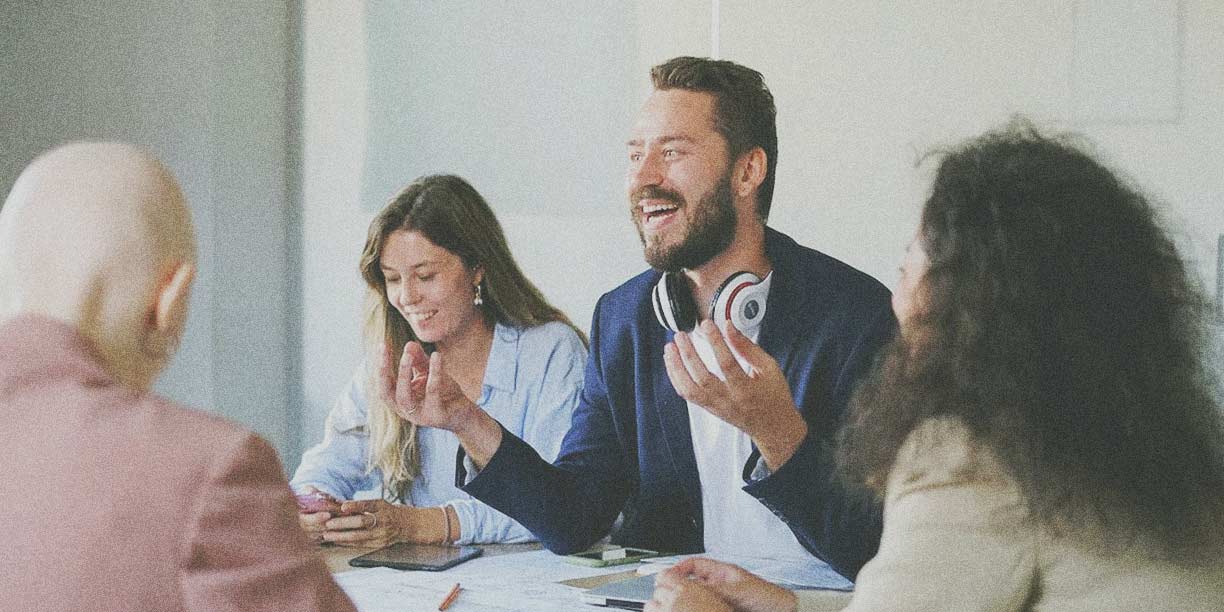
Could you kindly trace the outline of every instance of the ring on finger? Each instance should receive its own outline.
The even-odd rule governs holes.
[[[374,513],[370,512],[364,512],[361,514],[372,517],[372,523],[365,529],[373,529],[377,527],[378,521],[378,515]]]

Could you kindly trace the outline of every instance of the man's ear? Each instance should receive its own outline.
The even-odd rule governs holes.
[[[732,188],[738,197],[746,197],[756,191],[764,181],[768,170],[767,161],[767,155],[761,147],[755,147],[743,153],[736,162],[732,180]]]
[[[154,309],[154,326],[157,332],[165,335],[176,336],[181,333],[186,320],[190,291],[196,272],[196,264],[189,262],[179,262],[174,268],[171,274],[163,280],[157,291],[157,297]]]

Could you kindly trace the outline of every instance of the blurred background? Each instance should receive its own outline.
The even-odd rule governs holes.
[[[123,139],[150,148],[175,171],[191,203],[200,240],[201,265],[186,342],[157,389],[183,403],[237,419],[273,441],[291,472],[304,449],[321,438],[323,416],[361,359],[362,284],[356,268],[368,221],[389,197],[419,174],[450,171],[467,177],[495,208],[521,267],[549,298],[585,328],[597,297],[645,267],[623,193],[626,133],[649,88],[648,68],[675,55],[717,56],[761,70],[777,101],[780,152],[771,226],[895,285],[897,265],[916,223],[931,167],[916,164],[923,154],[1025,114],[1043,127],[1083,134],[1103,159],[1163,202],[1166,219],[1209,293],[1218,296],[1224,229],[1224,4],[1217,0],[833,1],[630,0],[608,3],[552,0],[416,2],[295,0],[165,2],[0,1],[0,13],[0,189],[6,195],[20,170],[40,151],[73,139]]]

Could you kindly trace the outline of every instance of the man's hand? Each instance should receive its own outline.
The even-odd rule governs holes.
[[[697,353],[688,334],[681,332],[665,348],[664,359],[669,378],[680,396],[748,434],[753,440],[771,470],[777,470],[791,457],[807,435],[807,425],[797,410],[785,377],[775,360],[732,325],[726,325],[726,339],[713,322],[708,320],[701,324],[701,331],[708,339],[724,378],[720,379],[708,370]],[[736,359],[736,353],[746,362],[747,372]]]
[[[414,341],[406,344],[397,368],[393,370],[389,359],[385,360],[380,372],[383,394],[400,417],[419,426],[439,428],[454,431],[478,409],[462,392],[459,386],[445,370],[441,353],[436,352],[428,357],[419,343]]]
[[[455,433],[471,459],[479,468],[484,466],[500,446],[502,431],[500,425],[464,394],[458,384],[446,371],[442,356],[438,351],[427,357],[420,343],[413,341],[406,344],[397,364],[388,350],[384,354],[379,375],[381,394],[392,406],[398,416],[418,426],[444,429]]]

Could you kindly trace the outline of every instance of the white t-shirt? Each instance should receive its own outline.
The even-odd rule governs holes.
[[[813,556],[800,545],[788,527],[755,498],[744,491],[743,468],[752,450],[752,441],[747,434],[716,417],[698,405],[688,402],[689,419],[693,447],[700,480],[703,514],[705,551],[712,554],[787,559],[810,560]],[[710,372],[723,379],[722,371],[714,357],[712,348],[704,334],[697,330],[691,335],[695,349]],[[747,335],[755,343],[759,335],[759,328]],[[767,293],[772,278],[771,274],[763,281]],[[745,362],[736,355],[742,367]]]

